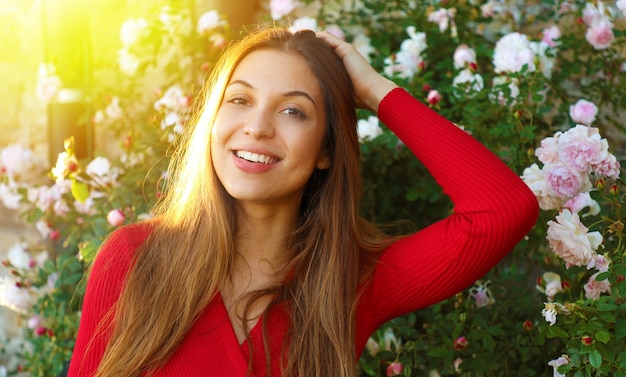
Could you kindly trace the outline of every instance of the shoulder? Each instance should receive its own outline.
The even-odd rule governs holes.
[[[101,278],[105,276],[109,279],[117,277],[122,278],[130,268],[135,259],[138,250],[146,240],[151,233],[154,227],[154,223],[150,222],[139,222],[121,227],[112,232],[104,241],[100,248],[91,268],[91,272],[92,278]]]

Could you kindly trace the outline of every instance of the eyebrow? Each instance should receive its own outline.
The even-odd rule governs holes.
[[[289,91],[283,94],[283,96],[288,97],[303,97],[307,99],[317,108],[317,104],[316,103],[313,99],[307,92],[298,90],[292,90],[294,91]],[[228,84],[228,87],[237,84],[244,86],[251,89],[254,89],[253,85],[244,80],[242,80],[238,79],[233,81]]]

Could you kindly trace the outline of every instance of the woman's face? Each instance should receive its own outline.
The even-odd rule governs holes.
[[[324,169],[329,167],[329,160],[322,148],[326,122],[323,98],[319,82],[305,60],[300,56],[274,50],[258,50],[247,55],[236,68],[227,86],[212,130],[211,149],[213,163],[218,177],[231,196],[240,201],[258,204],[287,205],[298,205],[305,185],[315,168]]]

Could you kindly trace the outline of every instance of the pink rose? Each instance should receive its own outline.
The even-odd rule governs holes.
[[[465,44],[460,44],[455,50],[453,56],[453,60],[455,69],[462,69],[469,65],[473,63],[476,64],[477,60],[476,59],[476,54],[474,50]]]
[[[551,47],[556,47],[558,44],[557,40],[561,37],[561,30],[555,25],[552,26],[547,28],[543,30],[542,35],[542,41]]]
[[[556,132],[554,137],[550,137],[544,138],[541,142],[541,146],[535,150],[535,154],[542,163],[547,164],[553,164],[558,162],[558,140],[562,132]]]
[[[593,232],[589,233],[587,228],[581,223],[578,215],[569,211],[568,209],[563,209],[560,214],[556,216],[555,221],[548,221],[547,239],[552,250],[565,261],[568,268],[573,265],[578,266],[585,266],[595,258],[596,252],[603,239],[599,232]]]
[[[559,161],[582,174],[589,174],[591,167],[600,163],[604,158],[608,156],[608,144],[602,140],[597,128],[592,128],[581,125],[577,125],[575,128],[571,128],[559,138]]]
[[[592,199],[589,192],[584,192],[577,195],[569,200],[564,204],[564,208],[568,209],[573,213],[577,213],[584,209],[588,207],[590,215],[597,215],[600,211],[600,206],[596,201]]]
[[[586,298],[594,300],[598,300],[602,293],[611,293],[611,287],[610,283],[607,278],[601,281],[597,281],[596,278],[600,272],[596,272],[596,273],[592,275],[584,286],[585,294]]]
[[[587,30],[585,36],[588,42],[597,50],[602,50],[610,47],[615,37],[613,31],[613,24],[605,19],[603,19],[591,25]]]
[[[522,177],[523,180],[528,186],[536,197],[542,210],[560,209],[564,203],[564,199],[561,198],[554,194],[542,170],[537,164],[533,164],[524,170]]]
[[[553,193],[560,198],[567,199],[574,197],[580,192],[585,191],[591,188],[591,184],[587,175],[582,175],[578,172],[561,163],[555,164],[548,164],[543,167],[543,173],[545,176],[549,186]]]
[[[569,107],[569,114],[572,119],[575,123],[581,124],[589,126],[594,122],[598,113],[598,109],[596,105],[588,100],[580,99],[574,104]]]
[[[603,17],[602,13],[590,2],[587,2],[583,11],[582,20],[586,25],[591,26],[596,23],[600,21]]]
[[[602,176],[613,178],[615,179],[619,177],[621,168],[620,164],[616,159],[614,155],[610,154],[598,164],[593,167],[594,172]]]
[[[115,227],[119,226],[123,224],[125,220],[125,217],[123,213],[120,209],[114,209],[109,212],[107,216],[107,220],[109,224]]]
[[[403,365],[399,362],[396,361],[392,363],[387,367],[386,375],[389,377],[398,376],[402,374],[403,369]]]

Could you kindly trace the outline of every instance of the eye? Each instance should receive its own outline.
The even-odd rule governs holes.
[[[293,107],[289,107],[291,108],[287,108],[284,110],[280,112],[291,117],[295,117],[301,119],[306,119],[306,114],[302,111],[300,109]]]
[[[228,103],[230,103],[238,105],[248,105],[249,103],[247,100],[241,97],[232,97],[227,100]]]

